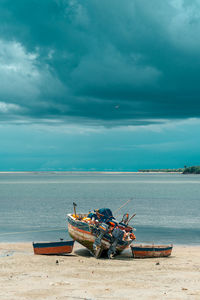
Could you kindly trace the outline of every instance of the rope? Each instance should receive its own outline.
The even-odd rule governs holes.
[[[5,235],[19,234],[28,233],[39,232],[58,231],[66,229],[64,228],[59,228],[61,229],[56,229],[42,230],[33,230],[29,231],[17,232],[1,233],[0,232],[0,236]]]

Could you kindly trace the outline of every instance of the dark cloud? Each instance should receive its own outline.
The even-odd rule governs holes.
[[[117,0],[88,0],[84,1],[70,0],[15,0],[2,0],[0,4],[0,116],[1,120],[54,119],[70,122],[80,122],[105,124],[148,124],[160,119],[200,117],[200,87],[199,83],[200,69],[200,42],[199,38],[200,24],[200,6],[199,1],[173,0],[164,1],[128,0],[124,2]]]

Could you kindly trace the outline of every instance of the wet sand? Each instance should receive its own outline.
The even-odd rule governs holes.
[[[174,246],[171,257],[167,258],[141,259],[132,259],[130,250],[112,260],[104,259],[97,260],[91,256],[87,250],[76,244],[73,253],[67,256],[48,256],[34,255],[31,243],[18,243],[12,244],[0,243],[0,299],[5,300],[43,300],[47,299],[52,300],[56,299],[60,300],[71,299],[134,299],[181,299],[179,300],[189,299],[200,300],[200,246]]]

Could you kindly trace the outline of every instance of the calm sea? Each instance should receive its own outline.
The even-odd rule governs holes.
[[[73,208],[72,202],[77,202],[77,212],[87,212],[96,208],[107,207],[111,208],[113,212],[130,198],[131,200],[128,204],[117,213],[119,220],[124,212],[128,212],[130,214],[137,213],[131,223],[136,229],[136,236],[138,241],[166,243],[171,242],[177,244],[200,244],[200,175],[164,174],[111,174],[69,173],[65,172],[63,173],[42,173],[0,174],[0,242],[10,242],[52,240],[57,240],[60,238],[68,238],[67,227],[66,214],[72,212]]]

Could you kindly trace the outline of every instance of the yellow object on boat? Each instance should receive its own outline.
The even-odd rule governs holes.
[[[79,216],[74,214],[71,216],[76,219],[80,217]]]
[[[85,216],[82,220],[86,222],[90,222],[91,220],[91,218],[86,217]]]

